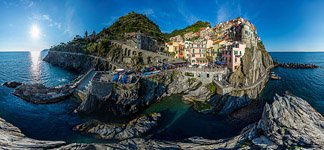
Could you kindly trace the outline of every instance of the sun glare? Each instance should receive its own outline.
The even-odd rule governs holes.
[[[35,39],[39,38],[40,34],[40,30],[38,26],[36,25],[32,25],[32,26],[30,30],[30,36],[34,39]]]

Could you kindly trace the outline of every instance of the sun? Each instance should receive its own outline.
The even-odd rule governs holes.
[[[38,39],[40,36],[40,30],[38,26],[36,25],[32,25],[31,29],[30,30],[30,36],[34,39]]]

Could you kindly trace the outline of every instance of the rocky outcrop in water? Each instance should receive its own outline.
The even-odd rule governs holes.
[[[292,63],[284,63],[274,62],[275,66],[286,68],[291,69],[313,69],[318,68],[320,67],[314,64],[308,64]]]
[[[71,95],[74,90],[70,85],[66,85],[54,87],[47,87],[42,84],[23,84],[14,90],[13,94],[29,102],[35,103],[38,104],[42,104],[53,103],[58,102],[65,99],[69,96]]]
[[[23,84],[21,82],[17,82],[13,81],[14,82],[6,82],[1,85],[11,88],[15,88]]]
[[[130,121],[129,123],[125,124],[116,124],[104,123],[97,121],[92,121],[78,125],[74,128],[74,130],[79,131],[86,134],[94,135],[96,138],[103,139],[123,140],[133,138],[140,137],[146,134],[159,124],[158,123],[158,122],[161,116],[159,113],[151,113],[153,114],[143,115]]]

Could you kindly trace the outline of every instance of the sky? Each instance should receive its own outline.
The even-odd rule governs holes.
[[[180,29],[192,24],[199,20],[210,22],[212,26],[224,21],[235,18],[239,16],[246,18],[256,26],[259,37],[260,36],[268,51],[324,51],[324,0],[194,0],[88,0],[0,0],[0,51],[39,50],[45,49],[57,44],[71,40],[76,35],[84,35],[85,31],[92,33],[93,30],[97,32],[101,31],[104,27],[108,27],[120,17],[132,11],[144,14],[156,23],[160,28],[162,32],[170,32],[176,29]]]

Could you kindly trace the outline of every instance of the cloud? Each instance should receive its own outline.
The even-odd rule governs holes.
[[[218,0],[216,0],[216,4],[218,8],[218,11],[216,13],[217,23],[220,23],[228,20],[231,19],[235,18],[239,16],[243,17],[247,19],[249,19],[247,14],[245,12],[243,15],[242,7],[240,1],[233,1],[235,0],[225,2],[223,3],[218,2]]]
[[[64,34],[68,34],[70,37],[74,36],[73,27],[73,19],[75,12],[76,11],[72,8],[70,6],[67,10],[66,15],[66,22],[64,30]]]
[[[188,10],[183,2],[177,1],[178,3],[178,12],[183,16],[185,20],[188,24],[192,24],[198,21],[199,20],[198,17],[197,17],[191,13],[192,12]]]
[[[44,14],[33,14],[32,18],[29,20],[34,21],[42,21],[47,22],[50,27],[55,27],[60,30],[62,29],[62,23],[58,22],[53,20],[50,15]]]
[[[20,2],[25,8],[29,8],[33,6],[34,4],[35,3],[31,0],[20,0]]]
[[[228,12],[226,7],[224,6],[222,6],[217,12],[217,23],[219,23],[223,22],[229,18],[228,16]]]
[[[148,16],[156,17],[153,9],[145,9],[139,12],[143,14],[144,14]]]

